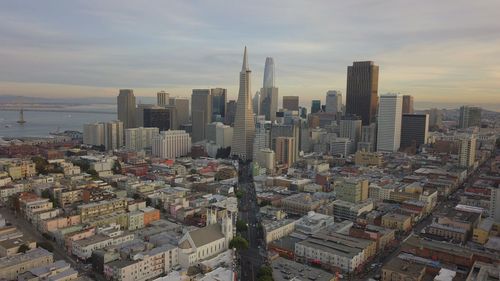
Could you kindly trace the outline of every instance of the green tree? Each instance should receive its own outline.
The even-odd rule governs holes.
[[[43,198],[50,199],[51,197],[51,195],[49,189],[44,189],[41,193],[41,197]]]
[[[29,246],[25,244],[22,244],[19,246],[18,253],[24,253],[28,251],[29,249],[30,251],[30,247]]]
[[[115,161],[113,166],[112,170],[114,174],[120,174],[122,169],[121,165],[119,161]]]
[[[237,250],[244,250],[248,249],[249,245],[248,241],[246,239],[239,235],[237,235],[231,240],[229,244],[229,248],[233,249],[234,248]]]
[[[236,226],[237,232],[243,232],[247,231],[248,227],[246,223],[242,220],[238,219],[236,222]]]
[[[35,165],[36,171],[41,174],[47,174],[48,172],[48,167],[49,163],[48,162],[45,158],[39,156],[35,156],[30,159],[35,163]]]
[[[242,198],[244,194],[243,191],[239,190],[237,192],[236,190],[236,194],[235,192],[237,198],[240,199]]]
[[[257,275],[257,280],[262,281],[272,281],[274,280],[272,276],[272,268],[269,266],[262,266],[259,270],[258,274]]]

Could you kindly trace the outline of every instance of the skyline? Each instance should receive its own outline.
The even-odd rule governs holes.
[[[299,95],[302,105],[309,105],[312,98],[324,101],[327,90],[340,90],[345,95],[347,67],[354,61],[372,60],[380,66],[379,95],[391,92],[414,95],[416,105],[426,102],[480,105],[488,109],[500,110],[500,38],[500,25],[494,14],[500,7],[498,1],[484,1],[477,3],[458,1],[403,3],[387,1],[325,2],[313,7],[302,1],[268,2],[229,4],[220,1],[187,3],[180,1],[155,2],[148,7],[133,2],[111,1],[104,3],[96,1],[78,1],[67,3],[50,1],[42,3],[15,2],[2,5],[0,21],[0,60],[10,67],[0,68],[0,95],[19,95],[41,97],[70,97],[116,96],[119,88],[132,88],[137,96],[154,96],[158,90],[165,90],[173,95],[189,97],[193,88],[228,88],[228,99],[236,99],[238,83],[236,72],[240,68],[241,50],[245,44],[252,50],[250,68],[254,70],[254,83],[261,84],[266,57],[273,57],[276,64],[276,85],[280,90],[280,99],[285,95]],[[307,4],[308,14],[303,13]]]

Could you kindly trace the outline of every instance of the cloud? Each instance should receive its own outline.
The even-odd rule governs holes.
[[[132,87],[142,94],[153,95],[156,89],[164,89],[188,97],[192,88],[216,86],[228,88],[231,98],[236,97],[243,45],[248,45],[253,76],[253,90],[260,89],[265,56],[275,57],[280,95],[299,95],[306,105],[314,98],[323,98],[329,88],[345,90],[346,67],[356,60],[374,60],[380,67],[380,93],[397,91],[411,93],[419,100],[500,101],[499,94],[500,23],[496,14],[500,7],[500,2],[493,0],[473,2],[463,0],[421,1],[354,0],[350,1],[267,1],[235,2],[218,0],[206,1],[111,1],[84,0],[63,2],[50,0],[41,2],[19,1],[0,4],[0,60],[5,67],[0,68],[0,94],[17,93],[68,95],[75,93],[86,95],[101,91],[112,94],[111,88]]]

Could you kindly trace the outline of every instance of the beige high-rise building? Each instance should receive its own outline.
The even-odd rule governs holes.
[[[231,154],[237,156],[242,159],[252,159],[253,142],[255,134],[255,124],[253,114],[251,95],[251,84],[250,80],[251,76],[251,71],[248,66],[247,50],[245,46],[242,68],[240,75],[240,85],[236,110],[236,117],[235,115],[233,142]],[[194,125],[193,130],[194,132]]]
[[[104,141],[105,149],[108,150],[114,150],[119,148],[123,146],[124,137],[124,133],[123,122],[116,120],[105,123],[104,130]]]
[[[283,109],[291,111],[298,111],[299,109],[299,97],[297,96],[283,96]]]
[[[278,163],[282,164],[286,164],[290,166],[296,161],[295,140],[293,137],[277,137],[276,140],[276,159]]]
[[[117,106],[118,120],[122,121],[124,128],[132,128],[136,127],[136,100],[132,89],[121,89],[117,98]]]
[[[91,123],[89,124],[84,124],[83,129],[83,143],[87,145],[100,146],[104,146],[106,150],[112,150],[117,149],[123,146],[124,137],[124,133],[123,122],[116,120],[104,123],[104,122]]]
[[[125,147],[130,150],[136,151],[140,151],[146,148],[150,148],[152,145],[152,140],[153,136],[159,134],[159,129],[154,127],[150,128],[138,127],[140,128],[135,128],[125,129]]]
[[[262,167],[267,169],[271,171],[273,171],[275,166],[275,152],[272,150],[268,148],[263,148],[265,149],[261,149],[257,152],[257,156],[256,156],[258,164]]]
[[[409,95],[403,95],[403,102],[402,113],[405,114],[413,114],[414,112],[414,100],[413,96]]]
[[[474,165],[476,152],[476,144],[477,138],[473,135],[469,136],[466,136],[462,137],[459,141],[459,165],[463,167],[470,167]]]
[[[173,97],[175,98],[169,98],[169,104],[175,108],[176,116],[176,123],[174,127],[174,129],[179,129],[181,125],[188,124],[189,122],[189,104],[190,102],[188,98]]]
[[[168,93],[164,91],[161,91],[157,93],[157,105],[160,106],[164,106],[169,105],[169,93]]]
[[[104,128],[105,124],[97,122],[97,123],[84,124],[83,127],[83,144],[97,146],[104,145]]]

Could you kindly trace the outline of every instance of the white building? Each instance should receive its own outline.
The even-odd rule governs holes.
[[[275,152],[272,150],[268,148],[263,148],[265,149],[260,149],[257,154],[257,163],[262,167],[268,170],[273,171],[275,166]]]
[[[213,142],[219,147],[225,148],[231,146],[232,144],[233,132],[233,128],[220,122],[213,122],[207,125],[207,138],[208,140]]]
[[[157,135],[153,137],[152,144],[152,156],[159,157],[165,159],[172,159],[189,154],[191,150],[191,138],[188,133],[182,130],[171,130],[167,131],[164,131]]]
[[[217,220],[217,211],[207,210],[207,226],[186,233],[179,242],[179,262],[181,266],[186,268],[194,265],[203,260],[210,258],[227,250],[233,237],[233,219],[231,214],[225,216]]]
[[[261,118],[257,120],[256,125],[256,130],[254,139],[253,144],[253,159],[257,159],[258,155],[257,156],[258,152],[262,149],[269,148],[270,144],[270,133],[271,123],[270,121],[266,121],[265,118]],[[262,117],[264,116],[260,116],[258,117]]]
[[[496,188],[491,188],[490,207],[489,213],[495,222],[500,223],[500,188],[498,187]]]
[[[139,281],[152,280],[152,279],[169,273],[174,267],[178,265],[178,248],[175,246],[167,244],[162,246],[151,249],[151,250],[133,255],[130,260],[120,260],[109,262],[104,265],[104,275],[108,280],[127,281]]]
[[[330,142],[330,153],[333,155],[342,155],[342,157],[345,157],[353,153],[353,141],[348,138],[332,138]]]
[[[398,94],[387,94],[380,97],[378,116],[377,146],[377,151],[397,152],[400,146],[402,113],[402,97]]]
[[[85,260],[91,257],[93,251],[104,248],[108,246],[121,244],[130,241],[134,239],[134,235],[129,233],[124,235],[123,232],[115,232],[119,235],[116,236],[104,234],[97,234],[93,236],[79,240],[73,242],[71,251],[73,255],[77,256],[80,260]]]
[[[106,123],[101,122],[86,124],[83,125],[83,144],[96,146],[100,146],[104,145],[107,150],[113,150],[119,148],[123,146],[124,133],[123,129],[124,127],[123,122],[119,121],[111,121]]]
[[[334,113],[336,114],[342,111],[342,93],[339,91],[332,90],[334,91],[328,91],[326,94],[325,110],[330,113]]]
[[[114,150],[119,148],[123,146],[124,135],[124,131],[123,122],[119,121],[113,121],[105,123],[104,130],[104,141],[105,149],[108,150]]]
[[[131,150],[136,151],[140,151],[147,148],[151,148],[152,144],[152,140],[153,136],[159,134],[159,129],[154,127],[150,128],[138,127],[140,128],[131,128],[125,130],[125,148]]]

